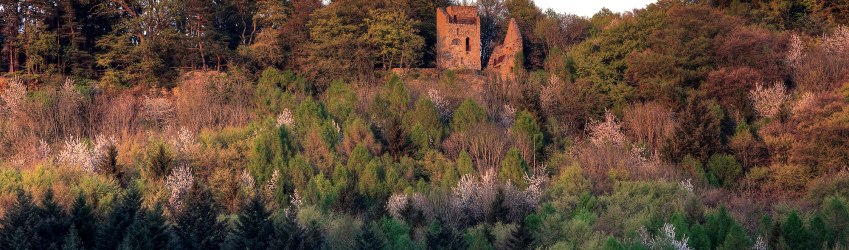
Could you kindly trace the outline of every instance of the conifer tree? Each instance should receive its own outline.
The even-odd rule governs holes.
[[[83,244],[75,227],[75,226],[72,225],[68,233],[64,238],[64,241],[62,247],[63,250],[80,250],[84,249]]]
[[[299,235],[299,242],[298,249],[319,249],[323,247],[324,243],[324,238],[320,226],[315,222],[310,222],[304,229],[300,230]]]
[[[381,239],[374,228],[375,226],[373,223],[368,225],[364,225],[361,230],[357,236],[356,241],[356,249],[361,250],[384,249],[384,239]]]
[[[75,201],[70,213],[70,221],[71,227],[79,241],[81,247],[90,247],[94,246],[97,232],[97,227],[95,217],[91,207],[87,203],[85,197],[81,194]],[[68,239],[66,236],[66,242]]]
[[[729,229],[724,241],[717,249],[724,250],[747,249],[751,247],[752,243],[743,228],[739,225],[735,223]]]
[[[136,249],[140,250],[149,249],[170,249],[172,242],[171,233],[165,219],[162,215],[162,209],[161,205],[157,205],[153,210],[147,211],[141,211],[131,225],[127,229],[125,236],[121,242],[120,249]]]
[[[264,249],[268,247],[268,242],[275,237],[274,226],[270,218],[270,214],[266,209],[263,200],[258,194],[242,207],[234,229],[230,237],[233,239],[240,249]]]
[[[694,224],[690,229],[691,236],[689,234],[690,239],[689,243],[692,248],[696,250],[707,250],[711,249],[711,243],[710,239],[705,231],[704,227],[699,224]]]
[[[36,234],[37,230],[37,226],[40,220],[38,209],[33,203],[30,195],[24,191],[20,190],[17,195],[17,201],[5,214],[0,223],[2,230],[0,230],[0,249],[33,249],[42,239]]]
[[[466,249],[466,242],[462,235],[456,232],[454,228],[439,222],[433,222],[429,227],[426,240],[428,246],[434,249]]]
[[[37,225],[37,234],[41,240],[34,247],[37,249],[59,249],[68,230],[68,218],[59,204],[55,201],[52,189],[48,189],[46,192],[42,201],[42,206],[39,210],[39,221]]]
[[[782,233],[786,243],[790,248],[795,249],[813,249],[814,245],[810,244],[811,240],[811,236],[809,232],[805,228],[802,220],[795,210],[789,214],[782,228]]]
[[[809,223],[810,227],[811,239],[811,246],[815,246],[819,248],[828,248],[828,246],[831,246],[834,240],[832,231],[825,222],[819,214],[815,214],[811,219]]]
[[[218,248],[223,239],[224,225],[217,221],[219,209],[215,204],[209,191],[204,188],[195,186],[186,201],[186,207],[189,208],[176,216],[174,230],[175,234],[178,236],[177,243],[182,249],[209,249]]]
[[[141,209],[141,194],[137,188],[131,187],[124,195],[122,199],[113,208],[97,235],[97,248],[102,249],[114,249],[122,243],[125,237],[127,229],[135,222]]]
[[[507,244],[510,249],[517,249],[521,250],[528,249],[534,249],[535,241],[533,237],[531,229],[528,227],[527,222],[523,223],[519,223],[519,226],[513,231],[511,236]]]

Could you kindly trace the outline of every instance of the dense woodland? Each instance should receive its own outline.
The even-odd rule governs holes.
[[[266,0],[0,0],[0,176],[0,249],[686,249],[846,249],[849,243],[849,56],[849,2],[822,0],[666,0],[626,13],[600,12],[588,18],[538,9],[531,0],[480,0],[476,3],[429,0]],[[388,69],[400,67],[434,67],[435,8],[460,4],[478,6],[481,17],[484,62],[506,31],[508,19],[515,18],[524,36],[524,52],[513,78],[488,77],[486,73],[445,71],[436,77],[414,74],[398,77]],[[472,95],[470,78],[484,79]]]

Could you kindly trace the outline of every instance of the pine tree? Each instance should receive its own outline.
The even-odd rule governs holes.
[[[690,229],[691,236],[689,234],[690,239],[689,243],[692,248],[696,250],[707,250],[711,249],[711,242],[709,237],[704,228],[699,224],[694,224]]]
[[[257,195],[246,204],[241,209],[235,228],[232,233],[239,248],[246,249],[266,249],[269,241],[275,236],[273,222],[269,220],[270,214],[266,209],[261,197]]]
[[[300,243],[300,236],[297,231],[297,227],[289,217],[283,212],[278,214],[276,220],[273,220],[273,226],[274,234],[272,238],[268,244],[270,249],[295,249]]]
[[[534,247],[535,241],[533,237],[531,229],[528,227],[527,222],[524,223],[520,223],[518,227],[512,233],[511,237],[506,245],[511,249],[520,249],[518,250],[527,249],[533,249]]]
[[[609,236],[604,245],[604,250],[625,250],[625,247],[615,238],[611,236]]]
[[[70,219],[71,227],[76,233],[81,245],[80,247],[91,247],[95,245],[95,239],[97,232],[97,227],[94,214],[91,207],[87,203],[85,197],[81,194],[75,201],[70,213]]]
[[[167,249],[171,247],[172,240],[170,231],[165,219],[162,215],[162,207],[158,204],[153,210],[140,212],[134,222],[129,226],[120,246],[121,249],[137,249],[141,250],[148,249]]]
[[[69,221],[67,216],[64,212],[61,207],[54,199],[54,195],[52,189],[48,189],[44,196],[41,209],[39,209],[39,221],[37,225],[36,233],[41,240],[34,246],[37,249],[59,249],[67,232]]]
[[[705,228],[706,232],[712,243],[711,246],[718,246],[723,242],[726,237],[731,226],[736,223],[732,217],[728,213],[724,206],[719,209],[717,213],[707,216],[706,221]]]
[[[798,213],[794,211],[789,214],[782,228],[782,233],[786,244],[792,249],[813,249],[813,245],[810,242],[811,236],[804,226],[803,222]]]
[[[380,238],[377,234],[374,229],[375,225],[371,224],[367,225],[364,225],[361,230],[356,239],[356,249],[361,250],[384,249],[384,240]]]
[[[320,226],[316,222],[312,222],[300,231],[299,242],[298,249],[318,249],[322,248],[324,243],[324,238]]]
[[[824,218],[829,224],[831,229],[834,230],[834,240],[844,246],[849,245],[849,212],[843,202],[838,198],[833,196],[826,199],[823,203],[822,214]]]
[[[833,234],[832,230],[828,226],[819,214],[812,217],[809,223],[811,236],[812,236],[810,240],[812,246],[817,246],[820,248],[827,248],[832,245],[834,241]]]
[[[739,224],[735,224],[730,227],[726,236],[723,242],[717,249],[724,250],[747,249],[751,247],[752,243],[743,228]]]
[[[106,221],[100,229],[97,236],[97,248],[102,249],[115,249],[124,240],[127,229],[134,223],[141,208],[141,195],[138,189],[131,187],[126,193],[119,203],[114,206]]]
[[[223,239],[224,225],[218,222],[217,219],[219,209],[215,204],[209,191],[200,187],[194,187],[187,198],[186,205],[187,209],[176,216],[174,230],[175,233],[178,237],[178,245],[184,249],[210,249],[217,248]]]
[[[17,197],[17,201],[5,214],[0,223],[2,230],[0,230],[0,249],[33,249],[42,239],[36,234],[37,230],[37,225],[40,221],[38,208],[33,204],[31,196],[23,191],[18,191]]]
[[[428,246],[434,249],[466,249],[466,244],[465,240],[461,235],[456,232],[454,228],[444,225],[443,223],[435,222],[430,225],[428,231],[426,240]]]
[[[67,235],[65,236],[64,241],[62,247],[63,250],[81,250],[85,249],[81,240],[75,226],[71,226],[71,227]]]

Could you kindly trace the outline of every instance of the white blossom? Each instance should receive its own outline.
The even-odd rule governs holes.
[[[643,244],[651,249],[667,249],[670,247],[677,250],[689,250],[693,249],[688,246],[688,242],[689,238],[685,235],[682,235],[678,241],[675,231],[675,227],[669,223],[665,223],[659,232],[660,234],[653,237],[648,233],[645,227],[641,227],[638,232],[640,236],[641,240]]]
[[[387,202],[386,207],[387,211],[389,215],[396,219],[402,219],[402,214],[403,210],[407,208],[409,202],[408,195],[403,193],[397,193],[390,196]]]
[[[786,64],[793,68],[797,68],[803,57],[804,49],[804,45],[801,39],[797,34],[793,34],[790,39],[789,48],[785,60]]]
[[[72,136],[65,141],[61,151],[59,152],[58,159],[59,164],[67,166],[79,167],[82,170],[86,172],[92,173],[96,171],[96,167],[97,159],[94,151],[85,143],[78,138]]]
[[[6,89],[0,94],[0,114],[7,114],[12,115],[18,112],[22,112],[23,106],[27,92],[26,87],[21,79],[16,77],[16,78],[8,82]]]
[[[148,120],[156,123],[160,126],[165,126],[170,118],[174,116],[174,106],[172,102],[168,99],[164,97],[148,97],[146,96],[143,101],[143,108],[142,110],[144,115]]]
[[[754,250],[766,250],[768,249],[767,244],[762,236],[758,236],[756,239],[755,243],[752,247],[751,249]]]
[[[241,174],[240,179],[241,177],[241,182],[244,188],[245,188],[252,191],[255,186],[255,182],[253,177],[247,169],[244,169]]]
[[[772,86],[764,87],[759,84],[754,89],[750,91],[750,97],[752,100],[753,105],[758,114],[764,117],[773,118],[779,114],[782,106],[789,98],[789,96],[786,92],[786,88],[782,82],[775,82]]]
[[[445,120],[449,119],[451,116],[451,110],[448,101],[446,100],[440,95],[438,90],[434,89],[428,90],[428,95],[431,101],[437,110],[441,118]]]
[[[189,154],[193,152],[199,148],[196,135],[190,130],[184,127],[181,127],[176,136],[170,139],[170,141],[175,150],[181,155]]]
[[[589,126],[590,134],[590,141],[596,145],[602,145],[606,143],[611,143],[615,145],[621,145],[626,142],[626,138],[621,129],[621,124],[610,111],[605,111],[605,119],[602,121],[594,122]]]
[[[690,178],[688,178],[688,179],[680,181],[680,184],[682,188],[686,190],[690,193],[692,194],[694,192],[693,185]]]
[[[822,45],[825,50],[830,53],[834,55],[849,56],[849,27],[840,25],[842,26],[837,27],[832,34],[828,36],[824,36],[822,39]]]
[[[272,173],[271,177],[267,185],[268,190],[271,194],[272,193],[276,190],[277,184],[279,182],[280,176],[280,171],[277,169],[275,169]]]
[[[277,116],[276,120],[276,124],[278,127],[283,126],[291,126],[294,122],[294,118],[291,112],[288,108],[286,108]]]
[[[194,183],[194,178],[191,169],[188,165],[182,165],[172,170],[166,180],[166,185],[170,193],[169,204],[174,211],[181,211],[183,203],[182,198],[191,188]]]

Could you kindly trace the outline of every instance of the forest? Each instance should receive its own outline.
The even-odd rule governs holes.
[[[0,249],[700,249],[849,249],[849,48],[849,2],[839,0],[660,0],[641,9],[617,13],[604,9],[589,18],[538,8],[532,0],[0,0],[0,245]],[[435,74],[395,74],[395,68],[435,68],[436,9],[454,5],[476,6],[480,17],[483,63],[504,37],[511,19],[516,21],[524,42],[511,78],[480,72],[445,70]]]

